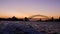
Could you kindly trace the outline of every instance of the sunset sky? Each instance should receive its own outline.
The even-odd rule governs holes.
[[[27,17],[33,15],[37,15],[37,14],[49,16],[58,17],[60,16],[60,0],[0,0],[0,17],[6,17],[4,18],[9,17],[15,16],[19,18],[21,17],[25,17],[26,16]]]

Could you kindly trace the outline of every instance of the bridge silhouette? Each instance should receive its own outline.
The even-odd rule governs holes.
[[[49,19],[49,17],[44,15],[33,15],[28,17],[29,19],[33,19],[35,17],[39,17],[39,18],[43,17],[43,19]]]

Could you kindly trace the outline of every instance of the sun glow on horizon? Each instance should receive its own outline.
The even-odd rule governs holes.
[[[14,1],[8,0],[0,0],[0,17],[3,18],[7,18],[15,16],[18,18],[22,18],[32,16],[30,15],[35,15],[40,14],[41,15],[45,15],[49,17],[53,17],[56,18],[60,17],[60,1],[58,0],[15,0],[17,1],[13,0]]]

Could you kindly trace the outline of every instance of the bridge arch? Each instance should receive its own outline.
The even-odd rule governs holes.
[[[33,19],[34,17],[40,17],[39,19],[42,19],[43,18],[43,19],[49,19],[49,17],[44,15],[32,15],[32,16],[28,17],[29,19]],[[43,17],[41,18],[41,17]]]

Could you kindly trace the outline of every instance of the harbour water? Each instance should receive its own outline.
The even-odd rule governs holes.
[[[40,22],[28,21],[0,21],[0,34],[3,34],[1,33],[6,34],[18,34],[16,33],[21,34],[19,33],[26,34],[50,34],[55,33],[60,34],[60,22]]]

